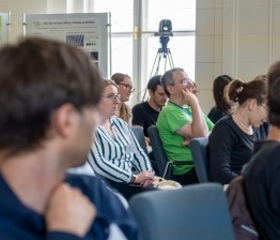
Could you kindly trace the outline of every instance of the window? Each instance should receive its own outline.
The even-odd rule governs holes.
[[[133,0],[96,0],[94,3],[94,12],[111,12],[111,32],[112,36],[111,45],[111,60],[112,64],[111,69],[111,75],[116,72],[120,72],[125,73],[132,77],[133,73],[133,62],[132,58],[133,50],[133,32],[132,34],[133,26]]]
[[[117,72],[121,72],[126,73],[131,76],[135,84],[136,92],[133,97],[135,102],[141,100],[147,83],[153,69],[153,65],[155,62],[155,67],[159,67],[159,74],[163,73],[165,69],[165,59],[161,59],[159,64],[156,58],[158,49],[161,48],[160,38],[153,34],[159,30],[159,22],[163,19],[170,19],[172,23],[172,30],[174,36],[170,37],[167,46],[170,50],[174,65],[175,67],[184,67],[190,78],[194,79],[195,65],[195,18],[196,0],[190,0],[186,1],[180,0],[117,0],[95,0],[93,8],[95,12],[111,12],[112,32],[112,45],[111,50],[112,60],[112,73]],[[133,30],[134,24],[140,31],[137,40],[134,39]],[[166,66],[166,70],[171,67],[167,58]],[[142,94],[137,97],[137,92]]]

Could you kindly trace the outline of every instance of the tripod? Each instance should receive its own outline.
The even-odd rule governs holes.
[[[149,79],[153,76],[158,75],[160,71],[161,64],[161,60],[164,59],[163,69],[163,73],[166,72],[167,68],[167,62],[169,65],[169,69],[170,69],[174,68],[174,64],[170,49],[167,46],[167,45],[169,41],[169,37],[165,36],[161,36],[160,39],[161,46],[162,47],[158,48],[157,52],[153,65]],[[145,101],[147,93],[147,89],[146,88],[143,96],[142,101],[142,102]]]

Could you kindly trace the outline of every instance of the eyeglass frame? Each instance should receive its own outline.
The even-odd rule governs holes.
[[[189,78],[185,78],[180,80],[178,80],[180,81],[175,83],[175,81],[173,84],[169,84],[169,86],[175,86],[177,84],[187,84],[191,82],[192,80]]]
[[[269,109],[267,105],[263,103],[258,105],[262,107],[267,111],[268,113]]]
[[[103,97],[108,99],[112,101],[115,100],[120,100],[121,95],[119,94],[109,93],[111,94],[106,95],[102,95]]]
[[[121,85],[126,87],[126,90],[130,90],[128,91],[133,92],[135,91],[135,88],[129,84],[120,83],[117,85]]]

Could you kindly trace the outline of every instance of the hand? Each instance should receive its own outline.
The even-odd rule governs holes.
[[[154,181],[149,180],[145,180],[143,181],[139,184],[143,187],[149,187],[153,186]]]
[[[191,139],[192,138],[184,138],[186,139],[182,142],[182,146],[188,146]]]
[[[147,137],[143,137],[145,138],[145,142],[147,146],[150,146],[150,139]]]
[[[182,89],[182,91],[184,98],[185,103],[190,106],[193,104],[198,102],[198,100],[196,96],[197,95],[195,95],[188,89]]]
[[[91,225],[92,225],[96,215],[96,210],[94,206],[86,196],[82,194],[78,188],[74,188],[65,183],[63,183],[55,189],[49,199],[47,208],[45,214],[45,218],[47,226],[48,231],[61,231],[74,234],[80,237],[84,237]]]
[[[135,175],[136,179],[135,178],[135,183],[139,183],[142,187],[142,184],[147,185],[143,183],[147,180],[148,180],[152,182],[154,182],[155,181],[153,172],[151,171],[144,171],[142,172],[137,175]]]

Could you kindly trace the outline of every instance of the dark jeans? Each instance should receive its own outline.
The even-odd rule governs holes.
[[[174,175],[173,174],[172,179],[178,182],[182,185],[187,185],[197,183],[199,183],[199,181],[196,174],[196,173],[194,166],[190,171],[184,174],[180,175]]]
[[[134,195],[143,192],[157,190],[156,188],[152,187],[146,187],[144,188],[140,186],[134,185],[133,186],[127,183],[116,182],[112,180],[109,179],[105,179],[105,180],[108,184],[110,186],[115,189],[120,193],[128,200]]]

